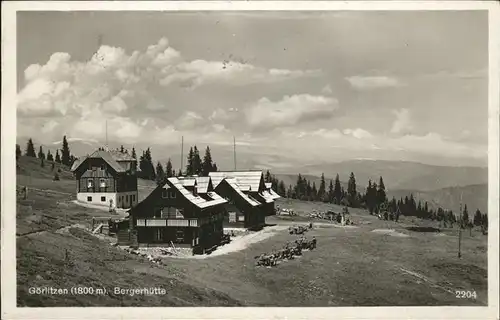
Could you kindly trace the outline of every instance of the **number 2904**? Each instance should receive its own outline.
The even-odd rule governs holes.
[[[458,291],[455,291],[456,298],[463,299],[477,299],[477,295],[476,291],[456,290]]]

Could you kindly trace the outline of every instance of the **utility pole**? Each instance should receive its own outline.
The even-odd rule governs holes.
[[[458,236],[458,258],[461,258],[461,235],[462,217],[462,194],[461,192],[460,199],[460,207],[459,218],[458,229],[459,227]]]
[[[237,170],[236,159],[236,151],[235,136],[233,136],[233,144],[234,160],[234,168],[235,172]]]
[[[183,137],[182,135],[181,142],[181,166],[180,170],[181,168],[181,172],[182,174],[183,166]]]

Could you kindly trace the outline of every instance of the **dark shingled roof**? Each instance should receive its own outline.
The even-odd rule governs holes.
[[[71,171],[75,171],[87,158],[102,158],[107,163],[117,172],[123,172],[127,171],[118,163],[125,161],[137,161],[133,157],[125,153],[120,153],[122,152],[116,150],[108,151],[101,150],[97,150],[89,155],[75,160],[71,168]]]

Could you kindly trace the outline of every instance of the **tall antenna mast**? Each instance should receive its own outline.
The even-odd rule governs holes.
[[[183,166],[183,137],[182,135],[181,146],[181,167],[180,169],[182,174]]]
[[[234,168],[235,172],[237,170],[236,159],[236,149],[235,136],[233,136],[233,144],[234,160]]]
[[[105,123],[106,131],[105,129],[106,135],[106,151],[110,150],[109,149],[108,140],[108,126],[107,119]]]

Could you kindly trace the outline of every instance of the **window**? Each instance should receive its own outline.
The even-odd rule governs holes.
[[[236,212],[229,212],[229,222],[236,222]]]
[[[180,230],[179,229],[176,233],[176,243],[183,243],[184,241],[184,231]]]
[[[87,199],[88,202],[91,202],[92,201],[92,197],[90,196],[88,196]]]
[[[180,217],[180,219],[184,218],[183,211],[183,209],[176,209],[175,212],[175,217],[179,219]]]
[[[159,228],[158,228],[155,233],[155,241],[159,241],[158,242],[163,240],[163,230]]]
[[[245,221],[245,216],[244,215],[240,215],[239,217],[238,215],[238,221],[242,222]]]
[[[170,198],[176,198],[176,194],[175,191],[171,190],[173,191],[170,191]]]
[[[154,208],[154,218],[161,218],[162,214],[162,208]]]
[[[105,196],[101,196],[101,202],[106,202],[106,197]]]
[[[102,188],[106,188],[106,179],[102,179],[101,177],[100,182],[100,187]]]
[[[87,184],[88,188],[93,188],[93,183],[94,185],[93,180],[94,179],[87,179]]]
[[[104,164],[100,166],[102,167],[100,169],[104,171],[105,169],[105,165]]]
[[[166,189],[162,189],[162,198],[168,198],[168,191]]]

